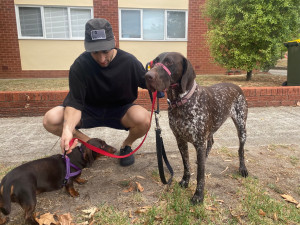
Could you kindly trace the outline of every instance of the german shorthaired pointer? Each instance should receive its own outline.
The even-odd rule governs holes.
[[[185,188],[188,187],[189,181],[191,176],[190,171],[188,148],[188,142],[193,144],[197,152],[197,185],[195,193],[192,199],[192,203],[202,203],[204,198],[205,172],[205,162],[214,142],[213,135],[228,118],[231,117],[238,131],[239,143],[239,158],[240,164],[239,171],[243,177],[247,177],[248,173],[245,165],[244,156],[244,146],[246,139],[247,102],[242,91],[238,86],[228,83],[222,83],[207,87],[201,87],[195,83],[195,79],[196,75],[190,62],[183,56],[179,53],[173,52],[169,52],[161,54],[154,59],[152,68],[146,74],[146,80],[147,88],[151,91],[162,91],[167,90],[169,105],[168,113],[169,119],[169,124],[176,138],[178,147],[182,157],[184,168],[184,173],[180,185]]]

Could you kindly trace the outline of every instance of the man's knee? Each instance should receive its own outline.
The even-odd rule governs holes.
[[[150,118],[150,113],[144,108],[140,106],[136,105],[130,108],[125,115],[122,120],[123,125],[126,127],[137,127],[139,128],[147,131],[151,123]]]
[[[63,123],[64,107],[60,106],[56,106],[58,107],[55,107],[46,112],[43,119],[43,125],[47,131],[50,127],[60,125]]]

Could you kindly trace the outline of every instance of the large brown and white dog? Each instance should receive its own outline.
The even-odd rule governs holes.
[[[239,171],[243,177],[248,177],[248,172],[245,165],[244,156],[244,146],[246,139],[246,122],[248,109],[246,100],[242,90],[236,85],[229,83],[222,83],[207,87],[203,87],[196,84],[195,79],[196,75],[190,62],[184,56],[179,53],[173,52],[167,52],[159,55],[153,60],[153,67],[145,74],[147,87],[151,91],[162,91],[167,90],[167,95],[169,102],[168,117],[169,115],[169,124],[174,134],[183,160],[184,172],[180,185],[183,187],[188,187],[191,174],[190,169],[188,147],[188,142],[193,144],[197,152],[197,185],[196,190],[192,199],[193,203],[203,202],[204,196],[205,174],[205,162],[214,142],[213,137],[214,134],[226,120],[229,117],[231,117],[237,129],[239,141],[239,160],[240,162]]]

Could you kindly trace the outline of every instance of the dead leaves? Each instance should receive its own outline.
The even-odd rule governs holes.
[[[266,213],[261,209],[259,209],[259,215],[263,216],[264,218],[266,215]]]
[[[280,196],[286,201],[292,203],[296,205],[296,208],[300,208],[300,203],[293,198],[293,197],[289,195],[284,194]]]
[[[76,224],[72,222],[72,218],[70,214],[70,213],[59,215],[49,213],[45,213],[37,218],[36,216],[36,221],[37,221],[39,225],[74,225]]]
[[[129,185],[130,186],[126,189],[122,191],[126,193],[128,192],[137,191],[142,192],[144,191],[144,187],[138,182],[130,182]]]
[[[49,213],[48,213],[41,215],[39,219],[37,217],[36,220],[40,225],[51,225],[51,223],[57,224],[57,222],[54,218],[54,215]]]
[[[39,225],[75,225],[75,223],[71,220],[73,220],[70,213],[68,213],[60,215],[48,213],[43,214],[43,215],[36,217],[36,221],[37,221]],[[97,207],[91,207],[91,208],[84,210],[81,211],[86,215],[83,215],[83,219],[84,218],[88,220],[80,224],[82,225],[91,225],[94,223],[94,219],[93,218],[98,209]]]

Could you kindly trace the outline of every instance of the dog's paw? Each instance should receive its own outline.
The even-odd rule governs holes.
[[[77,179],[76,177],[74,181],[79,184],[83,184],[87,183],[87,180],[83,179],[79,177],[77,177]]]
[[[68,190],[69,194],[73,197],[78,197],[79,196],[79,192],[78,192],[73,188],[69,188]]]
[[[195,194],[192,198],[191,200],[192,204],[196,205],[197,204],[202,204],[204,199],[204,196],[200,196]]]
[[[246,168],[247,167],[241,167],[243,168],[239,168],[239,171],[242,177],[247,177],[248,176],[248,172]]]
[[[179,185],[184,188],[187,188],[189,184],[189,182],[183,179],[179,182]]]

